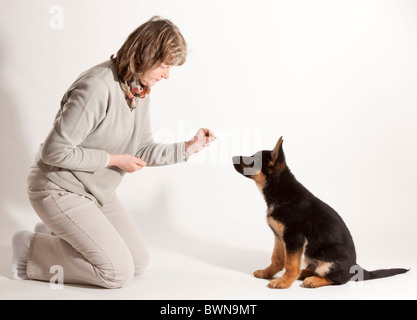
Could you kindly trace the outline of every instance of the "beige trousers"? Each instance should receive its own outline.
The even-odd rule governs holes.
[[[64,283],[84,284],[95,285],[107,288],[120,288],[144,270],[148,262],[148,254],[134,222],[125,210],[115,194],[101,209],[91,200],[83,196],[66,191],[49,180],[38,167],[34,166],[28,177],[28,194],[33,207],[41,219],[53,233],[53,235],[35,233],[31,242],[27,267],[28,278],[37,280],[50,281],[55,273],[51,273],[51,267],[60,265],[63,275]]]

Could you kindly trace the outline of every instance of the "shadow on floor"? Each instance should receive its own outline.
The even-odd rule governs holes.
[[[155,198],[158,201],[152,201],[154,207],[151,212],[131,212],[147,245],[156,247],[185,255],[211,264],[216,266],[241,272],[251,274],[256,270],[266,267],[270,262],[271,252],[251,249],[246,249],[218,243],[196,238],[182,233],[175,228],[171,222],[169,203],[167,193],[161,188]],[[213,238],[216,237],[215,230],[213,230]]]

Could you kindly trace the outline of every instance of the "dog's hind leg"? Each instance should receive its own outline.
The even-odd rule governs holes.
[[[303,282],[302,286],[306,288],[318,288],[324,286],[333,285],[334,283],[332,280],[327,277],[324,277],[313,276],[306,278]]]
[[[270,279],[277,273],[282,270],[283,270],[285,263],[285,245],[283,241],[281,240],[276,236],[275,237],[275,243],[273,253],[271,259],[271,265],[266,268],[262,270],[258,270],[254,272],[254,276],[258,278],[266,279]]]
[[[304,280],[309,277],[316,276],[316,273],[312,270],[307,268],[302,270],[301,271],[300,275],[298,279],[299,280]]]

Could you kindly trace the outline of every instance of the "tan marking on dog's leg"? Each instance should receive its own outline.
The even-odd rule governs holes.
[[[273,253],[271,259],[271,265],[266,268],[262,270],[258,270],[254,272],[254,276],[258,278],[266,279],[270,279],[277,273],[282,270],[283,270],[285,263],[285,246],[284,242],[280,240],[275,236],[275,243]]]
[[[282,223],[270,216],[268,217],[267,218],[267,222],[270,227],[273,231],[276,237],[280,238],[278,239],[283,239],[285,230],[285,226]]]
[[[274,251],[271,260],[271,264],[275,266],[275,267],[278,271],[277,272],[282,271],[285,265],[285,255],[286,257],[285,243],[281,240],[276,237],[275,238],[275,242]]]
[[[326,277],[322,277],[312,276],[313,277],[309,277],[304,280],[302,285],[306,288],[318,288],[324,286],[333,285],[334,283],[332,280]]]
[[[271,288],[276,288],[280,289],[289,288],[292,284],[299,276],[300,274],[301,258],[304,250],[300,250],[290,254],[287,253],[285,263],[285,267],[286,271],[282,277],[275,279],[270,282],[268,286]]]

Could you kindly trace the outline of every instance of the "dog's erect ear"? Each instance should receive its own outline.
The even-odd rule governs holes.
[[[283,142],[283,137],[281,136],[278,141],[273,151],[272,152],[272,161],[271,159],[272,165],[275,165],[282,162],[285,162],[285,157],[282,146]]]

